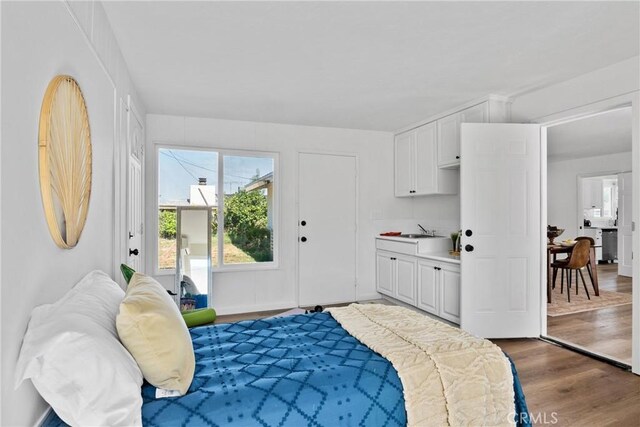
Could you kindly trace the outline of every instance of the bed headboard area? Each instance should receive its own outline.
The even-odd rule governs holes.
[[[105,34],[111,31],[109,25],[95,33],[82,25],[88,22],[107,22],[100,4],[91,2],[75,5],[60,1],[31,3],[5,2],[1,3],[2,33],[2,110],[1,203],[2,263],[1,267],[2,369],[2,403],[0,425],[34,425],[48,407],[28,380],[15,391],[13,376],[22,341],[33,307],[56,301],[89,271],[99,269],[115,277],[114,241],[115,231],[114,220],[115,180],[114,155],[116,151],[116,97],[126,97],[129,87],[122,94],[117,92],[117,86],[108,69],[87,33],[100,36],[109,48],[119,50],[114,39],[106,39]],[[92,171],[91,198],[83,231],[74,249],[63,249],[54,242],[47,225],[40,188],[38,146],[39,119],[46,88],[55,75],[72,75],[82,90],[88,113],[92,146]],[[129,85],[126,74],[119,79]]]

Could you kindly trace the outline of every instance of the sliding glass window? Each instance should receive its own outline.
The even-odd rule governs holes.
[[[159,272],[173,270],[176,264],[176,209],[180,206],[208,206],[212,212],[212,227],[211,246],[213,268],[236,268],[275,265],[276,251],[276,173],[277,159],[275,154],[250,152],[228,152],[224,151],[162,147],[158,151],[158,254],[157,265]]]

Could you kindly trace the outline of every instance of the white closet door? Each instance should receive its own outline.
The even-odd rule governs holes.
[[[299,305],[304,306],[355,301],[356,271],[356,205],[357,201],[356,182],[356,156],[343,155],[299,153],[299,221],[298,230],[299,252]]]

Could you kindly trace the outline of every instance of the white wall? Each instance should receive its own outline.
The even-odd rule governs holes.
[[[114,153],[119,152],[115,142],[115,98],[134,92],[119,50],[100,4],[89,2],[68,4],[60,2],[1,2],[2,59],[1,196],[2,263],[1,280],[2,327],[1,332],[2,351],[1,372],[2,410],[1,426],[33,425],[48,407],[28,380],[14,392],[14,367],[32,307],[58,299],[91,269],[99,269],[114,274],[114,202],[115,192]],[[41,103],[47,85],[54,76],[61,73],[70,74],[79,82],[88,107],[93,145],[93,177],[91,201],[86,225],[78,246],[71,250],[60,250],[50,237],[41,203],[38,170],[37,132]]]
[[[630,171],[632,167],[632,159],[631,152],[594,157],[557,161],[549,161],[548,166],[548,223],[566,229],[560,239],[564,240],[578,236],[578,200],[577,185],[578,175],[613,172],[618,171]]]
[[[254,311],[296,306],[296,289],[297,211],[296,207],[297,187],[297,155],[298,151],[343,152],[358,154],[359,181],[358,280],[357,299],[379,298],[375,290],[374,235],[387,230],[417,231],[417,223],[423,220],[425,227],[442,229],[447,232],[457,229],[459,222],[455,213],[458,205],[457,197],[440,197],[442,209],[432,207],[426,197],[421,200],[401,199],[393,197],[393,137],[392,133],[328,128],[156,115],[147,115],[147,196],[146,200],[147,248],[156,247],[157,225],[154,212],[156,200],[156,159],[154,143],[242,150],[259,150],[279,153],[280,235],[279,269],[272,270],[214,273],[212,302],[219,313]],[[157,277],[168,288],[173,288],[173,275]],[[152,272],[155,256],[149,249],[147,271]]]

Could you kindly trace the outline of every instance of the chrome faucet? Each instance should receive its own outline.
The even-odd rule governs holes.
[[[427,230],[422,226],[419,223],[418,226],[422,231],[423,234],[430,237],[434,237],[436,233],[436,231],[434,230]]]

